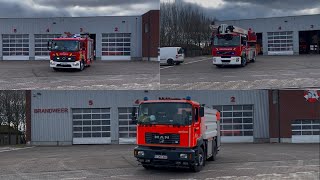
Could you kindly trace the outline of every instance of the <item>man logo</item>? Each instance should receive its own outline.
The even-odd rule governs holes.
[[[162,143],[160,144],[164,143],[164,138],[165,137],[161,136],[159,138],[159,143]]]

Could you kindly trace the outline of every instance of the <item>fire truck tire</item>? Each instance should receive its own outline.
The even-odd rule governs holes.
[[[216,65],[216,67],[221,68],[223,66],[221,65]]]
[[[251,58],[251,62],[254,63],[256,59],[256,58],[255,56],[252,60]]]
[[[173,59],[168,59],[167,62],[168,65],[173,66],[174,64],[174,63]]]
[[[245,67],[247,65],[247,61],[246,58],[242,57],[241,60],[241,67]]]
[[[212,144],[213,155],[209,158],[207,159],[210,161],[215,161],[216,160],[216,156],[218,151],[217,148],[217,144],[215,140]]]
[[[179,65],[181,64],[181,62],[177,62],[174,64]]]
[[[80,63],[80,69],[78,70],[83,71],[84,69],[84,65],[85,67],[83,59]]]
[[[142,166],[147,170],[149,170],[155,168],[153,166],[143,165]]]
[[[194,172],[198,172],[202,170],[202,169],[205,164],[205,154],[202,148],[199,148],[197,155],[197,163],[195,165],[191,166],[191,170]]]

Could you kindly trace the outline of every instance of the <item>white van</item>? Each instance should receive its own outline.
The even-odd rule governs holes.
[[[184,62],[184,57],[185,57],[183,48],[179,47],[161,47],[160,50],[160,64],[163,65],[174,65],[174,64],[178,65]]]

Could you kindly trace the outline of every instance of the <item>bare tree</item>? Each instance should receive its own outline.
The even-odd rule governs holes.
[[[18,142],[18,138],[19,134],[19,127],[23,127],[25,124],[26,115],[25,114],[25,104],[26,106],[25,97],[25,91],[22,91],[9,90],[5,91],[0,91],[0,125],[8,126],[9,144],[11,144],[11,129],[14,129],[16,134],[16,142]],[[24,128],[20,128],[21,129],[26,129]]]
[[[211,32],[209,26],[213,20],[214,22],[216,18],[209,18],[203,13],[201,9],[181,1],[177,1],[174,3],[161,3],[161,16],[160,25],[161,23],[160,32],[160,42],[162,47],[169,46],[180,46],[186,48],[198,47],[200,49],[210,45],[210,40]]]

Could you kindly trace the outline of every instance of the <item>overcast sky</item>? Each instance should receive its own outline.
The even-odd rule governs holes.
[[[257,18],[286,16],[297,15],[320,14],[320,0],[176,0],[194,4],[200,7],[210,16],[218,18],[220,20],[246,19]],[[161,0],[161,2],[167,2],[169,1],[174,2],[175,0]]]
[[[141,15],[150,10],[160,9],[159,0],[0,0],[0,18],[9,17],[64,17],[95,16],[120,16]]]

